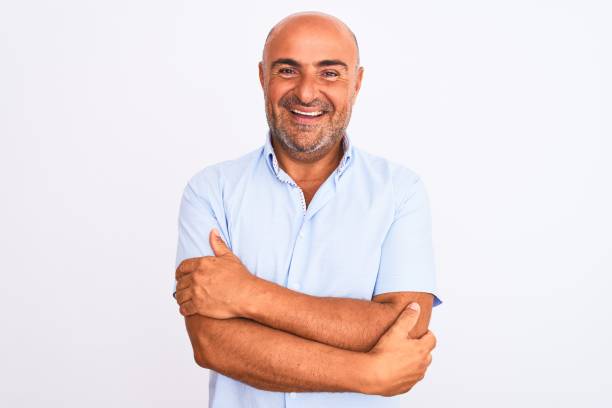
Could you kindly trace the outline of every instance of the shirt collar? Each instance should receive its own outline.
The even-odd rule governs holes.
[[[338,166],[335,171],[336,179],[340,177],[349,165],[353,154],[353,146],[347,133],[345,133],[342,140],[343,152],[344,150],[343,156]],[[267,163],[271,171],[278,177],[280,169],[271,141],[271,135],[269,130],[266,135],[266,138],[264,146],[264,154]]]

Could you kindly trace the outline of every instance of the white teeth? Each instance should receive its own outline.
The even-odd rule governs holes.
[[[322,114],[323,113],[322,111],[312,112],[304,112],[297,110],[292,110],[292,112],[303,115],[310,116],[318,116]]]

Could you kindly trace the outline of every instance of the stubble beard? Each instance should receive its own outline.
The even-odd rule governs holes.
[[[307,125],[291,123],[287,123],[291,119],[277,116],[271,107],[266,104],[266,114],[271,136],[276,143],[295,160],[306,162],[313,162],[318,160],[330,151],[345,134],[351,110],[339,116],[334,122],[317,125]],[[327,112],[328,115],[333,112]]]

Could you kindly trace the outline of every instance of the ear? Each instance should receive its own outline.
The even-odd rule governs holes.
[[[357,96],[360,90],[364,71],[364,67],[360,66],[357,71],[354,94],[353,93],[352,101],[353,105],[355,103]]]
[[[258,65],[259,74],[259,78],[262,89],[264,88],[264,78],[263,65],[263,61],[260,61]]]

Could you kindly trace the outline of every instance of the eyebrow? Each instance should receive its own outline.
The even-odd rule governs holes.
[[[321,68],[319,67],[336,66],[341,66],[348,70],[348,65],[344,61],[336,59],[330,59],[326,60],[322,60],[316,63],[315,66]],[[301,68],[303,66],[299,62],[293,59],[289,58],[281,58],[274,60],[271,66],[273,69],[277,65],[287,65],[292,66],[297,68]]]
[[[341,66],[345,68],[348,68],[348,66],[344,61],[336,59],[332,60],[325,60],[319,61],[316,65],[317,67],[334,66]]]

